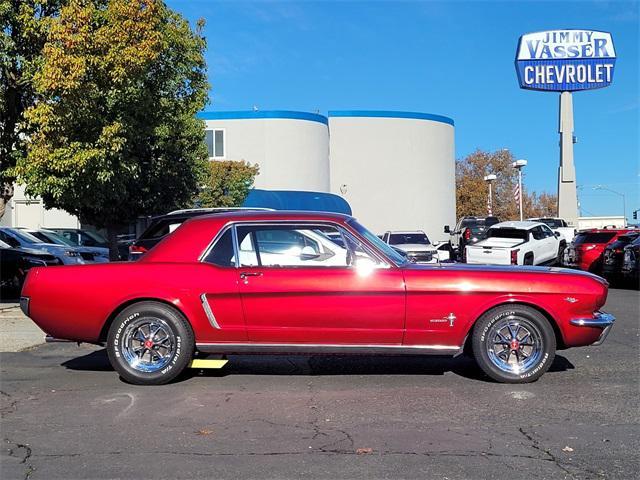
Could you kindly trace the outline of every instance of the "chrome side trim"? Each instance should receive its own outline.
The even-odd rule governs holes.
[[[214,315],[205,293],[203,293],[200,297],[203,308],[211,326],[217,329],[221,329]]]
[[[365,344],[361,345],[343,344],[276,344],[244,343],[197,343],[196,348],[201,351],[209,353],[291,353],[322,354],[347,354],[351,353],[372,354],[426,355],[458,355],[462,350],[462,346],[444,345],[373,345]]]
[[[616,320],[614,316],[610,314],[602,312],[596,312],[592,318],[584,318],[574,319],[570,320],[570,324],[575,326],[596,327],[605,328],[612,325]]]

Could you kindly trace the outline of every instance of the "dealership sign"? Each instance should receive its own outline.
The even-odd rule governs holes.
[[[586,30],[554,30],[531,33],[521,36],[516,55],[516,67],[521,88],[548,91],[576,91],[606,87],[612,82],[616,56],[611,34],[606,32]]]

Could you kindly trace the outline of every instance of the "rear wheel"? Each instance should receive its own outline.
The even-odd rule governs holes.
[[[475,359],[483,371],[494,380],[504,383],[527,383],[535,381],[547,371],[554,359],[556,347],[556,341],[554,331],[546,317],[533,308],[521,305],[505,305],[493,309],[484,314],[475,325],[472,337],[472,346]]]
[[[143,301],[132,305],[124,309],[114,320],[109,330],[107,341],[107,350],[110,362],[123,379],[129,383],[143,385],[157,385],[170,382],[184,370],[192,359],[194,350],[194,336],[190,325],[180,312],[169,306],[159,302]]]

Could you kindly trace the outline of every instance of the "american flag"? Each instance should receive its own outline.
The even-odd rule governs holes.
[[[517,182],[514,187],[513,194],[514,192],[514,198],[517,204],[519,204],[520,200],[520,190],[519,185]]]

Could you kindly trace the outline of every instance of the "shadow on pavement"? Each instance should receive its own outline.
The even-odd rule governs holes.
[[[311,376],[354,375],[443,375],[447,372],[452,372],[462,377],[475,380],[490,381],[482,372],[471,357],[463,356],[458,357],[416,356],[399,356],[333,355],[232,355],[227,357],[230,362],[222,369],[189,369],[178,378],[177,382],[197,376],[208,377],[219,377],[233,375],[272,375],[276,376],[303,375]],[[64,362],[61,365],[71,370],[96,371],[113,371],[104,348]],[[557,354],[548,372],[561,372],[576,368],[569,360]]]

